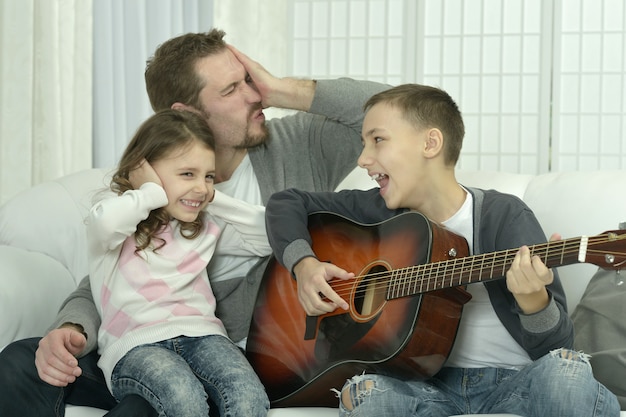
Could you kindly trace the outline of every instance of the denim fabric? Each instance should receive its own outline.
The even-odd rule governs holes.
[[[548,354],[519,371],[490,368],[461,369],[445,368],[428,381],[409,380],[405,381],[378,375],[359,375],[347,382],[343,389],[349,390],[354,410],[348,411],[344,403],[340,403],[340,416],[349,417],[361,416],[382,417],[413,416],[446,417],[451,415],[468,414],[511,413],[527,417],[619,417],[619,405],[615,396],[594,379],[587,357],[583,354],[566,350],[558,350]]]
[[[97,365],[98,357],[97,353],[92,353],[78,360],[83,373],[74,383],[64,387],[57,387],[47,384],[39,378],[35,364],[35,354],[40,338],[31,338],[14,342],[7,346],[0,354],[0,386],[2,390],[0,397],[0,417],[61,417],[65,415],[65,404],[88,406],[111,411],[105,415],[109,417],[155,417],[158,413],[142,398],[135,395],[127,397],[119,405],[110,393],[106,386],[104,377]]]
[[[148,400],[161,416],[173,417],[202,416],[211,416],[232,417],[245,417],[266,416],[269,409],[269,401],[263,386],[241,350],[231,340],[219,335],[213,335],[202,337],[181,337],[137,347],[128,352],[116,365],[111,378],[113,395],[119,399],[131,394],[137,394]]]

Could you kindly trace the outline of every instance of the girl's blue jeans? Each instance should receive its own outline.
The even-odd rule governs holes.
[[[563,349],[553,351],[519,371],[493,368],[476,368],[470,369],[444,368],[433,377],[425,381],[415,380],[401,380],[386,376],[367,374],[356,376],[344,385],[340,399],[340,416],[349,417],[362,416],[380,417],[415,416],[444,417],[462,414],[485,414],[508,413],[529,417],[619,417],[620,409],[617,399],[608,389],[594,379],[587,357],[581,353]]]
[[[210,416],[233,417],[247,417],[266,416],[269,409],[269,400],[260,381],[242,352],[229,338],[218,335],[202,337],[180,337],[160,342],[138,346],[126,354],[115,366],[112,376],[112,394],[119,400],[128,395],[135,394],[142,396],[156,409],[160,416],[176,417],[201,416]]]

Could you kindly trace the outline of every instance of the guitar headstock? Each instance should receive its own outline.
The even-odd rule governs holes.
[[[586,256],[585,262],[591,263],[603,269],[614,269],[612,270],[626,269],[626,230],[612,230],[588,238]]]

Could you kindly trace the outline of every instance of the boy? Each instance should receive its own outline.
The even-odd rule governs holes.
[[[277,260],[293,273],[298,283],[298,297],[308,315],[319,315],[349,306],[327,283],[333,278],[348,279],[360,271],[347,271],[315,257],[307,227],[308,214],[320,211],[334,212],[358,223],[379,223],[406,211],[417,211],[435,223],[465,238],[471,255],[520,248],[503,279],[466,286],[472,298],[464,307],[454,345],[442,368],[427,379],[371,374],[358,375],[347,382],[340,395],[340,416],[420,415],[437,416],[478,413],[514,413],[526,416],[615,416],[620,409],[614,395],[594,379],[587,357],[572,350],[573,326],[566,310],[565,296],[558,276],[525,246],[545,242],[543,231],[531,210],[518,198],[497,192],[463,187],[456,181],[454,168],[462,146],[464,127],[460,111],[448,94],[437,88],[412,84],[398,86],[375,95],[367,102],[362,132],[363,149],[358,162],[380,186],[368,191],[353,190],[336,193],[310,193],[292,189],[277,193],[268,202],[266,216],[268,236]]]

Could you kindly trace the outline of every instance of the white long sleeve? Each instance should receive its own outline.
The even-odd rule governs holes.
[[[215,190],[214,200],[206,208],[207,212],[216,220],[224,222],[221,236],[216,249],[216,254],[227,255],[249,255],[266,256],[272,253],[268,240],[265,225],[265,207],[248,203],[234,198]]]

